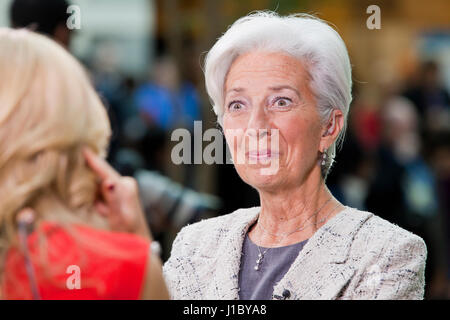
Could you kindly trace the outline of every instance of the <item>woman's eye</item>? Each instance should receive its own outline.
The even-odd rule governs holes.
[[[292,102],[291,99],[287,98],[277,98],[277,100],[275,102],[275,106],[278,107],[285,107],[289,106]]]
[[[231,102],[229,105],[228,109],[231,111],[237,111],[243,108],[242,104],[239,102]]]

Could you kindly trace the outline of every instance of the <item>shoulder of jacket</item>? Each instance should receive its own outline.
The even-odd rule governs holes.
[[[175,248],[184,244],[188,244],[190,248],[200,248],[206,245],[214,247],[213,246],[232,229],[251,218],[259,209],[259,207],[253,207],[251,208],[244,208],[238,209],[231,213],[212,218],[204,219],[198,222],[187,225],[180,230],[175,239],[173,245]]]
[[[411,232],[372,213],[371,217],[364,222],[361,227],[355,235],[354,244],[360,244],[363,249],[367,250],[379,248],[380,249],[398,246],[415,246],[424,248],[426,252],[426,245],[422,238]],[[356,209],[353,209],[351,213],[356,215],[361,214],[367,214],[367,212]]]
[[[182,233],[186,236],[197,233],[199,231],[205,230],[205,229],[210,231],[226,227],[231,227],[234,223],[238,223],[248,218],[249,214],[251,215],[259,207],[254,207],[252,208],[244,208],[238,209],[231,213],[211,218],[204,219],[195,223],[187,225],[181,229],[180,233]]]

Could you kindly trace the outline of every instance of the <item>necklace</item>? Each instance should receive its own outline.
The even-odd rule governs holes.
[[[271,233],[264,228],[262,224],[259,224],[259,226],[263,229],[264,233],[266,233],[270,235],[279,237],[280,236],[289,235],[293,233],[298,232],[302,230],[304,229],[304,227],[300,227],[300,230],[298,229],[296,229],[292,232],[278,234],[276,233]],[[311,218],[317,215],[325,206],[332,198],[331,196],[317,211],[306,219],[304,223],[308,222]],[[315,223],[318,224],[319,224],[319,222]]]
[[[314,223],[308,224],[301,227],[290,232],[282,234],[277,234],[269,233],[265,228],[260,225],[263,231],[271,235],[282,236],[279,241],[276,242],[275,246],[280,243],[288,236],[294,233],[301,231],[310,226],[320,224],[326,220],[330,215],[339,205],[338,203],[328,214],[327,216],[318,221]],[[259,253],[256,261],[256,265],[254,266],[254,270],[257,271],[260,269],[260,266],[265,255],[271,248],[267,248],[264,252],[261,252],[260,246],[256,245]],[[331,196],[318,210],[305,221],[305,223],[318,214],[323,208],[331,199]]]

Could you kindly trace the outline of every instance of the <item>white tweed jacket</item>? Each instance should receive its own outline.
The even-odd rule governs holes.
[[[283,278],[274,286],[272,299],[353,299],[423,299],[424,289],[424,275],[427,250],[424,241],[419,237],[369,212],[346,207],[315,232],[303,248]],[[163,267],[164,276],[172,299],[185,299],[228,300],[239,299],[238,279],[243,241],[250,226],[258,219],[260,207],[240,209],[230,214],[201,221],[185,227],[178,234],[172,246],[171,256]]]

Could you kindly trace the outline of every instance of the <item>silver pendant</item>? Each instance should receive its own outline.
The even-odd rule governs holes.
[[[260,263],[261,265],[262,259],[263,257],[261,253],[258,254],[258,259],[256,260],[256,264],[254,268],[255,271],[258,271],[259,269]]]

